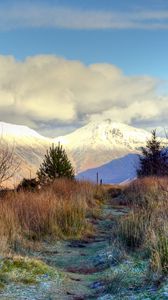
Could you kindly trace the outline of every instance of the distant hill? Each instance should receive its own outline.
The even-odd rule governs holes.
[[[135,178],[136,178],[136,168],[138,167],[139,159],[137,154],[129,154],[125,156],[117,159],[112,160],[112,161],[97,168],[89,169],[85,171],[78,174],[77,178],[83,180],[81,179],[89,180],[95,182],[96,182],[96,175],[98,172],[99,178],[99,182],[101,178],[103,183],[109,183],[109,184],[113,183],[117,184],[127,182]]]

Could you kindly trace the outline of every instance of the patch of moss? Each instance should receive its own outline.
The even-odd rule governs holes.
[[[27,258],[27,257],[15,257],[11,258],[4,258],[1,264],[0,279],[0,284],[2,281],[2,286],[3,286],[3,282],[9,283],[10,282],[20,282],[26,284],[36,284],[39,280],[40,275],[46,275],[50,277],[54,275],[54,270],[43,262],[39,260]],[[2,280],[1,279],[2,276]]]

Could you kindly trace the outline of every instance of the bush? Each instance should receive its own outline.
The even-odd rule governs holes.
[[[36,191],[34,190],[38,189],[39,183],[36,178],[29,179],[25,178],[23,178],[23,179],[20,183],[17,188],[17,191],[23,190],[24,192],[24,190],[27,191]]]

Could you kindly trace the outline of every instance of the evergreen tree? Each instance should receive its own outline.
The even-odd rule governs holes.
[[[53,180],[57,178],[61,178],[63,177],[71,179],[74,179],[74,170],[68,157],[65,151],[59,143],[58,146],[54,146],[54,144],[52,144],[52,145],[47,152],[37,174],[38,178],[39,178],[40,182],[49,180]]]
[[[156,132],[156,130],[153,130],[151,139],[147,141],[146,147],[142,147],[142,154],[143,155],[139,156],[140,164],[139,169],[137,169],[137,175],[138,177],[151,176],[163,176],[168,175],[168,157],[167,152],[165,148],[161,146],[161,142],[157,139]]]

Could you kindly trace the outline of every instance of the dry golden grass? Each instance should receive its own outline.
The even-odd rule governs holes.
[[[135,249],[140,247],[143,249],[147,249],[151,256],[150,260],[152,269],[161,273],[168,273],[168,187],[168,178],[153,178],[148,178],[138,179],[132,183],[125,189],[124,196],[127,202],[131,209],[129,214],[121,218],[118,223],[117,228],[119,237],[124,243],[128,248]]]
[[[101,198],[101,191],[95,185],[88,182],[79,182],[67,180],[57,180],[52,184],[48,185],[39,191],[33,192],[28,192],[22,191],[18,192],[8,193],[0,200],[0,245],[4,250],[8,247],[15,248],[17,243],[24,239],[33,240],[39,240],[45,237],[62,238],[80,237],[85,234],[90,226],[85,218],[89,211],[95,209],[97,202],[97,198]]]
[[[157,232],[153,232],[152,238],[151,241],[151,261],[150,259],[151,265],[151,269],[158,273],[163,274],[168,274],[168,237],[167,230],[161,229],[163,230],[158,230]]]
[[[129,184],[124,190],[123,195],[125,202],[127,205],[136,206],[144,208],[150,206],[156,202],[167,199],[168,191],[168,177],[159,178],[157,177],[144,177],[146,178],[138,179]]]
[[[132,249],[142,246],[144,244],[146,237],[150,224],[150,217],[147,212],[146,214],[144,211],[136,211],[132,210],[131,212],[120,220],[118,226],[118,233],[121,240],[123,241],[126,246]]]

